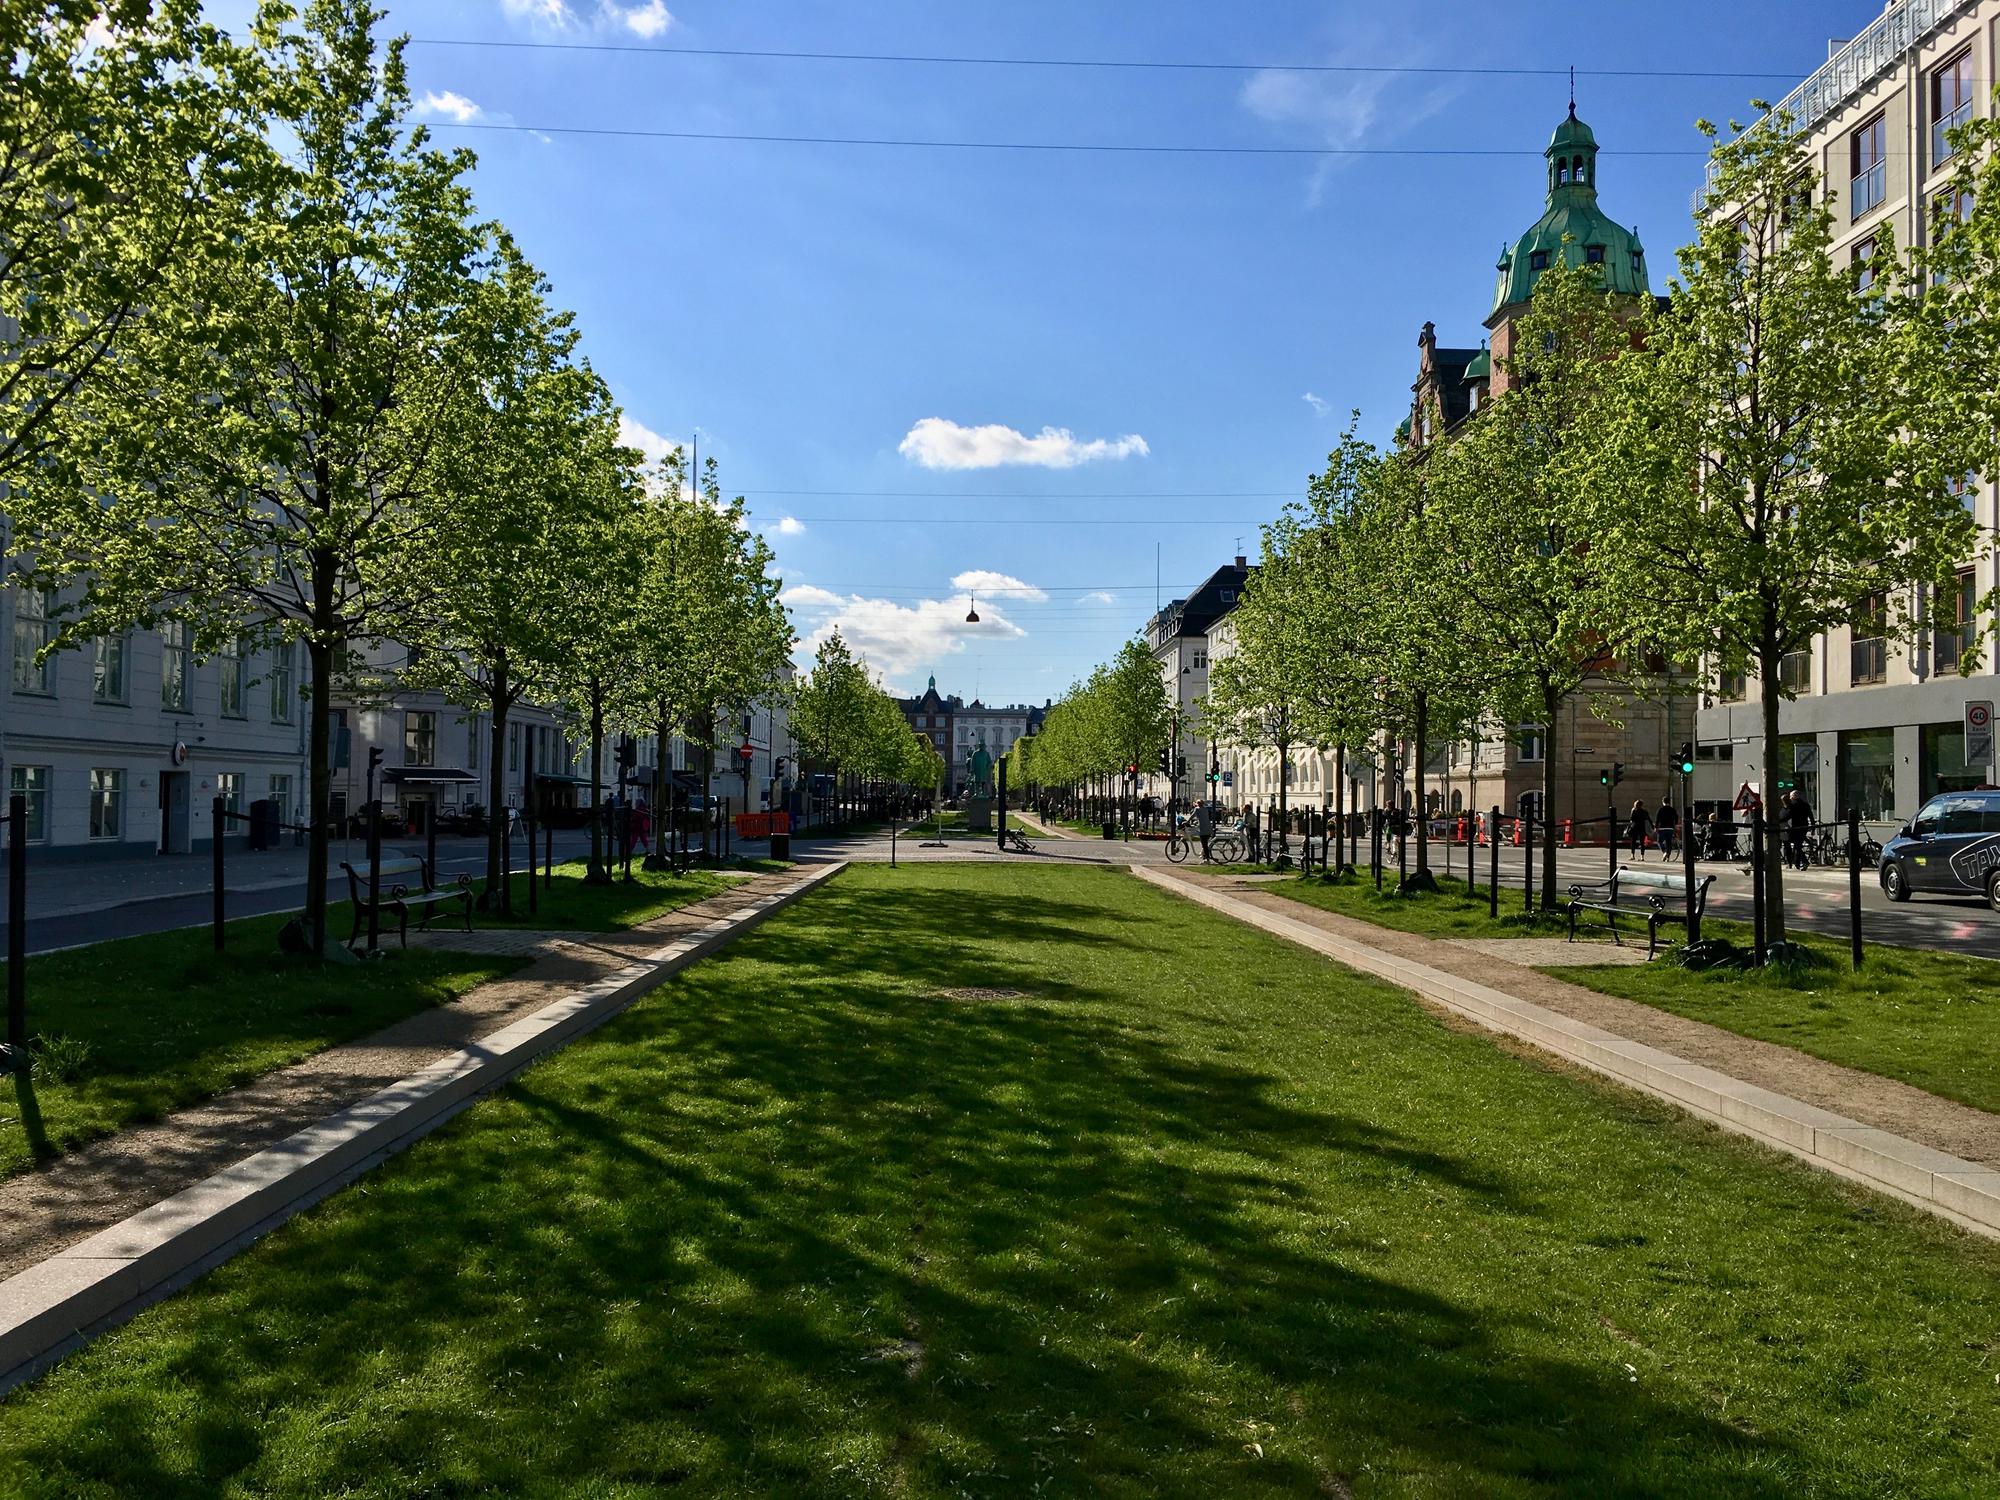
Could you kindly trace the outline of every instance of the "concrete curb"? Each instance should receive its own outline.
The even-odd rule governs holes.
[[[645,994],[834,876],[844,864],[816,866],[795,883],[691,932],[340,1111],[0,1283],[0,1393],[35,1375],[98,1333],[134,1315],[335,1189],[431,1132],[460,1110],[540,1058],[616,1016]]]
[[[1989,1238],[2000,1238],[2000,1172],[1822,1109],[1574,1019],[1499,990],[1389,953],[1141,866],[1130,867],[1138,878],[1413,992],[1488,1029],[1522,1039],[1547,1052],[1673,1104],[1705,1120],[1788,1153],[1809,1164],[1900,1199]]]

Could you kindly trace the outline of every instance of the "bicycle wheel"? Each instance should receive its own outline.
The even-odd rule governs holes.
[[[1169,837],[1165,850],[1166,857],[1171,862],[1178,864],[1186,860],[1190,851],[1189,841],[1178,834]]]
[[[1223,865],[1242,863],[1245,857],[1246,846],[1239,836],[1232,833],[1217,834],[1211,841],[1209,862]]]

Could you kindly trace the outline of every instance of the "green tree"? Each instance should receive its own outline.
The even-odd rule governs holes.
[[[1892,638],[1910,641],[1922,624],[1919,598],[1951,586],[1957,564],[1977,548],[1973,522],[1951,487],[1992,441],[1939,422],[1913,372],[1933,368],[1949,330],[1923,312],[1924,293],[1890,246],[1876,251],[1877,295],[1858,295],[1854,269],[1830,257],[1831,208],[1804,140],[1782,115],[1724,138],[1712,128],[1710,208],[1681,257],[1670,310],[1645,318],[1645,346],[1614,364],[1602,421],[1591,441],[1577,445],[1577,493],[1594,497],[1593,546],[1603,554],[1598,576],[1618,607],[1603,614],[1628,661],[1656,649],[1715,674],[1749,670],[1759,687],[1766,786],[1779,759],[1780,704],[1791,695],[1781,664],[1825,632],[1866,620]],[[1783,863],[1773,857],[1763,865],[1767,916],[1776,937],[1784,935]]]
[[[211,205],[231,253],[203,271],[200,337],[166,319],[138,318],[125,326],[118,360],[103,365],[87,403],[74,401],[64,440],[82,484],[28,485],[9,498],[19,532],[45,565],[71,567],[85,587],[75,630],[99,634],[175,616],[193,624],[198,648],[251,629],[304,642],[310,665],[310,847],[306,904],[314,949],[324,949],[331,750],[330,709],[337,667],[355,643],[391,637],[408,618],[407,555],[415,534],[414,503],[438,475],[436,444],[456,426],[472,367],[457,351],[475,298],[484,232],[471,222],[467,153],[440,153],[406,123],[410,103],[400,41],[377,48],[374,10],[363,0],[311,0],[299,25],[279,6],[261,12],[254,30],[262,143]]]
[[[176,338],[201,338],[200,279],[217,257],[234,255],[227,205],[234,175],[263,152],[254,135],[259,107],[243,55],[200,16],[196,0],[23,0],[0,9],[0,378],[0,480],[14,485],[61,457],[61,417],[72,398],[92,395],[110,360],[124,357],[122,335],[142,314]]]
[[[1620,608],[1620,593],[1591,586],[1591,575],[1607,553],[1593,547],[1593,509],[1572,450],[1599,425],[1609,363],[1630,348],[1630,317],[1640,309],[1615,305],[1601,289],[1599,268],[1558,258],[1538,280],[1530,309],[1516,331],[1514,356],[1502,362],[1507,389],[1441,443],[1429,458],[1431,500],[1438,526],[1437,585],[1455,596],[1463,649],[1473,661],[1484,707],[1504,725],[1533,721],[1543,727],[1543,815],[1555,810],[1561,709],[1592,673],[1606,670],[1606,612]],[[1553,907],[1556,890],[1556,841],[1543,839],[1542,904]]]

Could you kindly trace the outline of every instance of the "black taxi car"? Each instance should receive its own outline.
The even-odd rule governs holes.
[[[1903,901],[1918,893],[1983,896],[1990,907],[2000,912],[2000,790],[1984,789],[1935,795],[1884,847],[1879,875],[1884,890],[1892,900]]]

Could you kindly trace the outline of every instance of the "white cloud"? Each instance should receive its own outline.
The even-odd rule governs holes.
[[[665,33],[673,23],[673,18],[662,0],[647,0],[643,3],[621,5],[612,0],[603,0],[602,17],[611,24],[621,26],[643,39],[651,40]]]
[[[1302,398],[1312,409],[1316,415],[1325,416],[1331,409],[1331,403],[1312,392],[1308,391],[1303,394]]]
[[[787,589],[781,597],[786,606],[816,612],[820,622],[798,645],[798,660],[809,661],[819,645],[837,630],[882,682],[900,679],[942,656],[962,652],[968,639],[1015,639],[1027,634],[999,606],[982,597],[978,604],[979,622],[966,622],[974,601],[967,592],[940,599],[923,599],[911,604],[856,594],[844,596],[807,583]]]
[[[837,608],[846,602],[843,596],[814,585],[802,584],[785,589],[780,597],[781,602],[790,607],[801,608]]]
[[[1046,591],[1009,575],[986,570],[972,570],[957,574],[950,580],[954,588],[978,597],[1006,597],[1038,602],[1047,600]]]
[[[1091,461],[1149,455],[1150,450],[1143,436],[1133,434],[1114,439],[1079,440],[1067,429],[1045,427],[1034,437],[998,423],[967,427],[943,418],[927,417],[916,422],[899,444],[899,454],[925,468],[961,470],[1016,465],[1069,468]]]
[[[618,442],[622,446],[638,449],[643,455],[648,468],[656,465],[676,447],[681,445],[659,434],[622,410],[619,417]]]
[[[464,124],[481,117],[481,107],[468,98],[453,91],[429,91],[415,101],[412,112],[419,118],[448,119],[459,124]]]
[[[575,23],[578,17],[565,0],[502,0],[502,8],[508,16],[550,26],[565,27]]]
[[[1389,143],[1442,110],[1459,93],[1457,85],[1438,85],[1412,97],[1407,79],[1383,72],[1314,73],[1268,68],[1249,75],[1238,96],[1243,107],[1287,137],[1335,151]],[[1379,21],[1352,31],[1326,61],[1335,64],[1353,63],[1366,56],[1396,55],[1414,63],[1427,55],[1423,41],[1398,20],[1385,25]],[[1350,162],[1351,157],[1326,156],[1314,164],[1307,183],[1306,205],[1318,207],[1331,174]],[[1399,89],[1393,101],[1385,98],[1393,85]]]
[[[1114,593],[1099,590],[1090,592],[1082,596],[1082,603],[1108,606],[1114,605],[1118,602]]]
[[[805,533],[807,529],[804,523],[792,516],[785,516],[774,522],[769,523],[764,527],[764,531],[783,536],[797,536]]]

